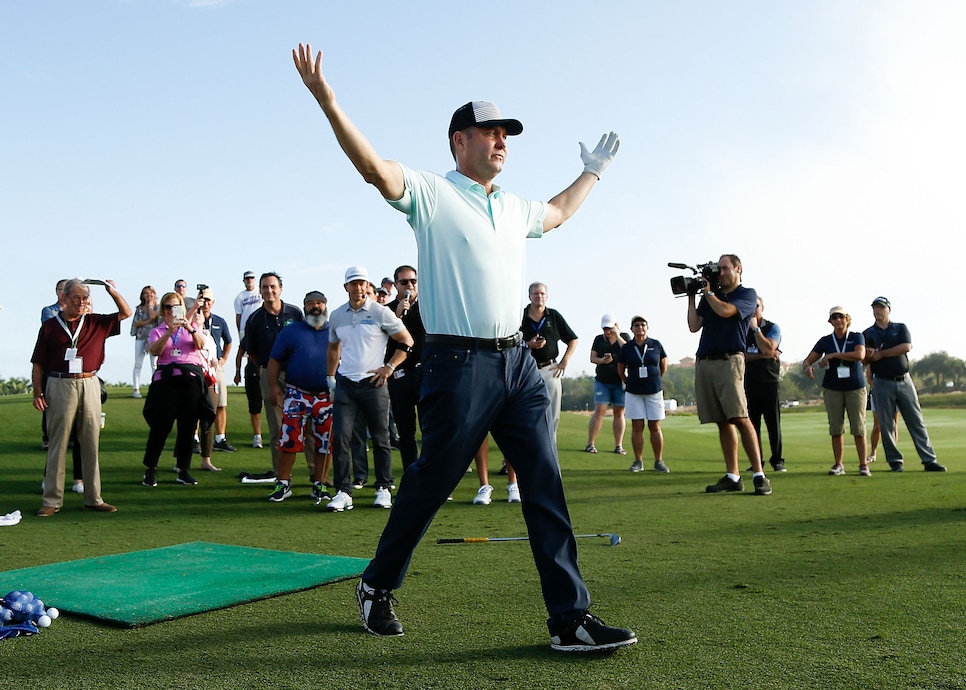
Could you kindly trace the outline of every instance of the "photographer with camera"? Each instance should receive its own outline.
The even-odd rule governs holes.
[[[749,417],[743,384],[745,365],[744,354],[749,324],[757,306],[756,290],[741,285],[742,266],[739,258],[732,253],[720,256],[716,265],[708,264],[701,267],[702,280],[692,279],[687,289],[689,330],[693,333],[702,331],[696,356],[695,385],[699,419],[702,424],[714,422],[718,425],[720,442],[726,465],[726,475],[716,483],[705,488],[708,493],[744,491],[738,464],[738,446],[739,438],[749,458],[754,476],[755,495],[770,495],[773,489],[763,471],[757,435]],[[702,295],[700,303],[695,303],[698,292]]]

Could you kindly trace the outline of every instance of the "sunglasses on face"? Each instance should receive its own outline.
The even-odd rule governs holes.
[[[402,285],[414,285],[418,282],[416,278],[400,278],[397,282]]]

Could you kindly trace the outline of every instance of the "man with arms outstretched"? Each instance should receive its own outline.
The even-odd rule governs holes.
[[[507,137],[522,133],[521,122],[503,118],[494,104],[481,101],[469,102],[454,112],[447,135],[457,168],[445,176],[417,171],[381,158],[341,109],[321,70],[321,51],[313,58],[311,46],[302,44],[292,53],[297,70],[324,112],[343,150],[359,172],[393,207],[406,214],[417,240],[423,322],[426,328],[420,410],[423,443],[420,458],[407,469],[375,555],[356,589],[365,630],[377,635],[398,636],[404,632],[392,608],[392,590],[400,587],[414,550],[438,510],[462,478],[467,466],[489,431],[517,472],[523,493],[522,507],[548,613],[553,648],[564,651],[597,651],[632,644],[638,639],[631,630],[609,627],[589,613],[590,597],[578,569],[576,546],[560,476],[547,391],[530,354],[520,344],[521,295],[525,286],[525,238],[539,236],[563,223],[576,211],[615,155],[619,141],[615,133],[604,135],[593,152],[580,144],[585,170],[569,187],[548,202],[527,201],[501,190],[494,182],[507,157]]]

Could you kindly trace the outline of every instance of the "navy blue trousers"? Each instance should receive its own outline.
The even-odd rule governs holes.
[[[569,623],[577,613],[590,607],[590,596],[578,569],[576,544],[566,503],[555,444],[548,393],[528,350],[519,347],[501,352],[479,351],[463,348],[426,345],[423,355],[423,378],[419,407],[422,441],[421,457],[404,472],[394,504],[374,557],[362,576],[367,585],[381,589],[396,589],[401,586],[414,551],[437,512],[457,486],[486,435],[489,431],[507,460],[516,470],[522,494],[522,510],[529,534],[532,553],[539,575],[545,603],[552,622]]]

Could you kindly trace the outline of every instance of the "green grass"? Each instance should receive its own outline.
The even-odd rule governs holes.
[[[636,629],[640,644],[607,657],[568,656],[550,652],[538,583],[526,541],[438,547],[436,537],[525,535],[519,507],[505,504],[505,478],[492,476],[498,499],[489,508],[469,505],[478,485],[469,473],[418,549],[396,610],[407,631],[402,639],[379,639],[361,632],[351,583],[347,582],[136,629],[119,629],[66,615],[37,637],[0,641],[0,654],[10,688],[32,683],[65,688],[201,687],[597,688],[966,688],[964,573],[966,507],[964,411],[929,408],[925,417],[940,458],[951,470],[943,475],[922,472],[903,428],[901,440],[909,470],[891,475],[881,460],[870,479],[857,477],[854,453],[846,455],[847,477],[825,476],[831,462],[825,415],[820,409],[785,416],[787,474],[773,476],[774,496],[706,495],[703,488],[723,474],[715,427],[700,426],[694,416],[671,417],[664,424],[670,475],[627,473],[628,457],[584,454],[587,417],[564,413],[559,441],[572,518],[577,533],[617,532],[624,543],[610,548],[606,539],[579,539],[581,569],[594,597],[594,611],[609,622]],[[342,515],[320,513],[309,501],[304,466],[297,468],[297,496],[279,505],[263,500],[269,487],[238,484],[236,472],[269,467],[268,451],[243,447],[250,436],[242,391],[231,390],[228,437],[241,449],[236,455],[216,454],[222,474],[198,473],[199,487],[176,486],[166,470],[155,490],[139,486],[146,429],[138,404],[123,389],[112,391],[101,446],[103,496],[120,508],[114,516],[83,513],[80,496],[69,492],[63,512],[49,519],[35,518],[45,454],[39,451],[39,416],[25,396],[0,398],[0,514],[19,508],[26,516],[17,527],[0,528],[0,566],[3,570],[200,540],[274,549],[370,557],[388,512],[371,508],[372,490],[358,491],[356,510]],[[609,447],[609,419],[597,445]]]

